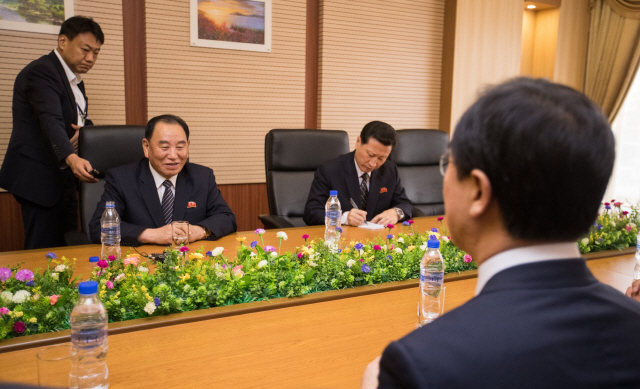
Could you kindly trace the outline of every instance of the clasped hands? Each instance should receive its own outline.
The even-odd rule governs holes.
[[[395,209],[391,208],[377,215],[370,221],[371,223],[384,225],[391,224],[396,224],[398,221],[398,215]],[[349,212],[347,219],[347,224],[351,226],[359,226],[365,222],[366,218],[367,212],[363,210],[353,208]]]
[[[137,238],[138,242],[144,244],[172,244],[173,232],[171,223],[159,228],[149,228],[143,231]],[[196,225],[189,225],[189,243],[204,239],[206,235],[203,227]]]

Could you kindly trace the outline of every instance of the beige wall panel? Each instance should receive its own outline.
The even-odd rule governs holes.
[[[555,59],[558,31],[559,9],[550,9],[546,10],[537,11],[532,66],[532,76],[537,78],[542,77],[553,81],[554,75]]]
[[[451,132],[462,114],[476,99],[479,93],[485,87],[519,75],[521,54],[523,13],[523,2],[511,0],[458,0],[457,7],[453,89],[452,96]]]
[[[554,75],[554,81],[570,86],[580,91],[584,91],[584,81],[586,62],[590,13],[589,2],[585,0],[563,0],[559,13],[558,35]]]
[[[179,115],[188,123],[191,133],[190,161],[213,168],[218,184],[254,183],[265,182],[264,163],[264,137],[269,130],[275,128],[304,128],[306,24],[306,0],[273,0],[272,17],[272,53],[265,53],[190,46],[190,17],[188,0],[146,0],[147,85],[149,118],[166,112]]]
[[[536,21],[536,12],[534,11],[525,9],[523,16],[522,41],[522,51],[520,69],[520,75],[531,76],[532,74],[532,65],[535,33]]]
[[[346,2],[338,0],[322,0],[320,12],[319,94],[319,128],[346,130],[349,134],[352,147],[363,126],[369,121],[380,120],[387,122],[397,129],[408,128],[438,128],[439,118],[442,42],[443,38],[444,0],[413,1],[403,0],[393,2],[378,0],[363,2]]]
[[[86,91],[90,103],[89,116],[96,125],[107,124],[125,124],[122,10],[122,0],[74,0],[74,14],[91,17],[99,23],[105,35],[105,43],[94,68],[84,76]],[[0,30],[0,163],[4,157],[12,129],[11,107],[13,84],[17,75],[27,64],[43,55],[47,54],[57,46],[57,35],[5,30]]]

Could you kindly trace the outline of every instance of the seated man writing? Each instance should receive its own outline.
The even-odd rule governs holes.
[[[354,151],[340,156],[321,165],[316,171],[305,207],[303,220],[308,225],[320,225],[325,223],[325,206],[330,190],[337,190],[342,212],[342,225],[360,226],[366,220],[378,224],[393,224],[412,217],[413,208],[401,183],[395,163],[387,159],[397,141],[397,136],[393,126],[379,121],[374,121],[365,125],[357,139]]]
[[[138,162],[109,170],[106,175],[104,192],[89,225],[91,238],[94,243],[99,243],[101,236],[100,218],[105,208],[106,201],[114,201],[116,209],[121,219],[121,242],[133,245],[146,244],[170,244],[172,240],[171,221],[186,221],[190,222],[189,241],[218,239],[237,230],[235,217],[223,198],[217,186],[213,172],[210,168],[187,162],[189,151],[189,128],[181,118],[171,115],[162,115],[152,118],[147,124],[142,145],[146,157]]]
[[[450,144],[450,153],[444,179],[444,203],[451,240],[475,259],[479,266],[475,297],[427,325],[388,345],[381,357],[370,364],[363,378],[362,388],[582,388],[640,388],[640,363],[636,354],[640,348],[640,304],[595,278],[580,255],[576,241],[585,234],[596,218],[614,163],[614,138],[607,119],[587,97],[573,89],[544,80],[519,78],[491,89],[469,108],[459,121]]]

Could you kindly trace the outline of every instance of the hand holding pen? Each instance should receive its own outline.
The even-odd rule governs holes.
[[[353,226],[359,226],[364,223],[368,223],[366,220],[367,212],[363,210],[360,210],[352,198],[350,198],[350,203],[352,207],[347,217],[347,224]]]

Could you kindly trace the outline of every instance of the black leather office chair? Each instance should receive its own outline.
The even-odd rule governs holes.
[[[315,171],[323,162],[349,152],[349,144],[348,135],[345,131],[294,129],[274,129],[267,134],[265,140],[265,163],[268,199],[270,215],[260,215],[259,218],[267,229],[305,226],[303,219],[304,209]]]
[[[444,214],[444,205],[442,193],[443,179],[439,170],[439,158],[447,151],[449,140],[449,133],[438,130],[415,129],[397,130],[398,143],[388,158],[397,164],[400,178],[407,195],[414,205],[414,216],[428,216]]]
[[[104,126],[91,126],[81,127],[78,144],[78,155],[91,163],[92,167],[99,172],[97,183],[87,183],[81,182],[79,194],[81,227],[83,232],[72,232],[65,234],[65,240],[68,245],[90,244],[88,225],[104,190],[105,175],[108,170],[112,168],[138,161],[145,156],[142,147],[142,139],[144,138],[145,126],[131,125],[106,125]]]

